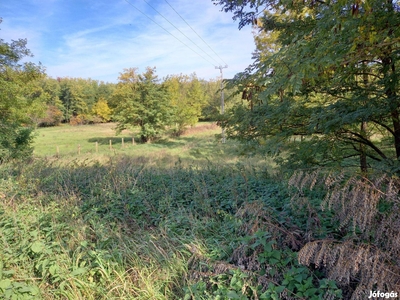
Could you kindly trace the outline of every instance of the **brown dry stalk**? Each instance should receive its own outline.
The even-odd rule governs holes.
[[[298,258],[300,263],[308,266],[313,265],[327,269],[328,278],[335,280],[342,288],[353,289],[351,293],[351,299],[364,299],[369,290],[394,291],[400,290],[400,199],[399,193],[400,187],[400,180],[383,174],[372,178],[353,176],[345,180],[345,174],[325,174],[297,172],[289,181],[290,185],[297,188],[298,192],[293,200],[305,201],[304,193],[305,189],[312,189],[318,182],[323,183],[327,191],[321,205],[321,210],[331,210],[340,224],[338,229],[343,231],[343,238],[310,241],[301,248]]]

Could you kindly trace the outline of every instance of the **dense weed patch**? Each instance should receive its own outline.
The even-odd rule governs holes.
[[[328,266],[314,263],[319,249],[311,249],[313,256],[305,262],[304,251],[313,241],[343,238],[348,232],[342,228],[334,212],[321,208],[321,202],[327,194],[322,184],[310,189],[291,189],[282,175],[270,175],[267,169],[247,165],[223,166],[214,163],[198,166],[184,166],[178,161],[170,168],[155,167],[142,158],[119,157],[102,164],[92,161],[74,161],[62,165],[42,159],[26,164],[1,164],[0,193],[1,206],[0,211],[0,289],[6,299],[273,299],[338,299],[342,297],[342,288],[347,287],[346,293],[350,294],[351,284],[329,280]],[[307,266],[301,265],[298,260],[299,251],[303,251],[301,259]]]

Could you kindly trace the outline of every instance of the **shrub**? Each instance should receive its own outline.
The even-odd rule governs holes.
[[[0,162],[3,162],[12,159],[26,158],[31,156],[33,149],[31,146],[31,144],[33,137],[32,133],[34,128],[20,126],[16,124],[10,124],[0,123]]]
[[[62,111],[55,106],[53,105],[49,105],[46,112],[46,116],[45,117],[38,120],[38,125],[39,127],[58,126],[60,125],[63,119],[63,115]]]

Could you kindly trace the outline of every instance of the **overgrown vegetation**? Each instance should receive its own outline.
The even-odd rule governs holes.
[[[156,165],[147,157],[136,158],[119,156],[101,164],[95,161],[73,161],[67,164],[38,159],[31,162],[1,165],[0,193],[1,203],[0,237],[1,269],[0,288],[6,299],[51,299],[59,297],[69,299],[327,299],[364,299],[370,290],[393,291],[398,290],[399,248],[398,230],[399,214],[398,180],[382,177],[373,182],[341,174],[318,174],[296,173],[288,180],[281,172],[272,176],[267,168],[241,164],[223,166],[216,163],[187,166],[178,163],[165,169]]]
[[[105,166],[91,161],[60,166],[40,159],[29,164],[3,165],[1,184],[2,211],[1,228],[2,277],[0,287],[6,298],[18,295],[33,299],[59,297],[71,299],[117,299],[195,299],[220,297],[225,298],[236,294],[245,299],[271,292],[277,287],[277,294],[287,287],[286,292],[295,294],[301,291],[316,296],[324,292],[340,293],[332,281],[328,287],[321,276],[315,281],[314,274],[297,264],[296,251],[301,243],[301,228],[297,233],[279,236],[295,225],[284,221],[293,213],[288,203],[290,197],[285,186],[271,179],[265,170],[256,170],[247,166],[223,167],[211,164],[207,166],[184,168],[178,164],[169,170],[146,166],[146,159],[136,160],[127,157],[110,160]],[[292,274],[293,279],[283,283],[285,273]],[[275,278],[276,287],[271,287],[268,278]],[[285,246],[289,241],[293,250]],[[303,285],[300,290],[295,284]],[[316,290],[322,284],[324,288]]]

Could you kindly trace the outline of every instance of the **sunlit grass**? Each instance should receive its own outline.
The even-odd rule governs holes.
[[[117,136],[115,132],[115,124],[111,123],[79,126],[62,125],[57,127],[41,128],[37,129],[34,144],[34,155],[38,157],[56,158],[68,161],[72,159],[82,160],[95,160],[105,162],[111,157],[122,155],[138,158],[164,166],[172,165],[178,160],[186,164],[197,164],[209,161],[221,163],[234,163],[246,161],[251,161],[255,164],[261,162],[265,163],[266,159],[259,157],[247,158],[238,155],[240,146],[237,142],[228,140],[225,144],[221,144],[219,136],[222,130],[212,122],[204,122],[190,128],[181,137],[175,137],[167,135],[155,141],[143,144],[139,142],[138,131],[134,132],[126,130]],[[268,160],[268,164],[273,165],[272,160]]]

